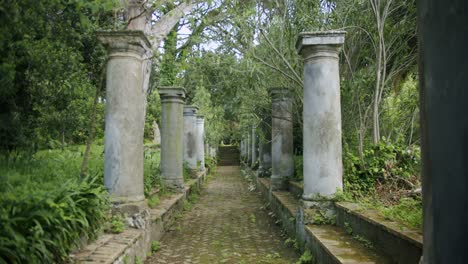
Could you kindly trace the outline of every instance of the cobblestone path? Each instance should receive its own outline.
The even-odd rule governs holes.
[[[204,263],[294,263],[299,258],[294,249],[286,247],[279,227],[275,225],[274,221],[263,207],[264,205],[257,191],[249,191],[247,182],[241,178],[239,167],[235,166],[223,166],[218,168],[218,175],[209,181],[202,191],[199,199],[190,210],[186,211],[177,221],[172,230],[166,233],[161,242],[161,249],[146,261],[149,263]]]

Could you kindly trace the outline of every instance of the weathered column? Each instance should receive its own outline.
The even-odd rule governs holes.
[[[241,160],[243,160],[244,154],[244,140],[243,135],[240,142],[240,156]]]
[[[303,142],[304,188],[303,201],[321,201],[325,197],[333,195],[338,189],[342,189],[342,154],[341,121],[340,94],[340,82],[338,62],[340,49],[344,41],[345,32],[339,31],[331,31],[327,32],[301,33],[297,43],[298,52],[304,57],[304,93],[303,120]]]
[[[422,146],[422,183],[424,222],[423,243],[423,263],[428,264],[448,263],[455,264],[468,263],[468,210],[468,91],[467,87],[468,79],[468,26],[468,15],[467,2],[463,0],[444,1],[440,0],[421,0],[417,2],[420,49],[420,62],[419,67]]]
[[[261,177],[266,177],[270,176],[270,170],[272,165],[271,156],[271,129],[270,125],[266,125],[265,121],[263,121],[260,126],[262,136],[259,140],[259,174],[257,174]],[[271,125],[271,120],[269,117],[269,122]]]
[[[99,32],[98,39],[108,47],[109,59],[107,64],[106,91],[105,145],[104,183],[110,194],[112,202],[130,202],[144,200],[143,177],[143,157],[144,153],[143,140],[145,117],[146,93],[143,88],[144,84],[143,67],[144,55],[151,46],[142,31],[116,31],[112,32]]]
[[[256,127],[254,126],[252,126],[252,130],[251,134],[252,140],[252,151],[251,149],[252,155],[252,159],[250,164],[252,168],[254,168],[257,161],[258,155],[258,141],[256,133]]]
[[[162,109],[161,132],[161,175],[164,186],[174,191],[180,192],[184,191],[183,166],[183,108],[185,97],[185,89],[178,87],[160,87],[159,92],[161,99]]]
[[[272,99],[272,165],[271,186],[272,190],[282,190],[287,188],[288,180],[293,176],[294,172],[293,147],[293,131],[292,100],[290,92],[288,89],[280,88],[273,88],[270,92]]]
[[[197,133],[196,126],[196,115],[198,108],[194,106],[184,106],[183,111],[184,138],[184,142],[183,146],[184,150],[184,162],[191,172],[191,177],[196,177],[197,165],[197,158],[196,131]]]
[[[250,165],[251,161],[251,137],[249,132],[247,132],[247,155],[246,164],[249,165]]]
[[[153,143],[157,145],[160,145],[161,141],[160,132],[159,127],[156,121],[153,121]]]
[[[198,115],[196,120],[197,132],[197,164],[199,167],[200,171],[205,171],[205,147],[204,140],[205,142],[204,123],[204,116],[202,115]]]

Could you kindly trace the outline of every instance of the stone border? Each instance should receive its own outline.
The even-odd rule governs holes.
[[[418,263],[422,253],[423,242],[422,234],[416,230],[407,227],[394,221],[385,219],[380,213],[375,210],[364,208],[357,204],[346,202],[336,202],[335,204],[337,211],[337,225],[344,228],[350,228],[353,233],[367,238],[380,249],[399,263],[406,264]]]
[[[310,214],[310,209],[302,210],[300,199],[297,195],[301,188],[300,184],[296,182],[290,183],[290,191],[271,191],[270,188],[271,183],[269,178],[262,178],[256,177],[256,172],[248,168],[243,168],[247,174],[256,179],[257,187],[265,200],[268,201],[271,209],[275,215],[281,222],[283,227],[290,238],[295,239],[298,243],[302,252],[309,249],[314,258],[316,263],[326,264],[330,263],[337,264],[346,263],[350,264],[371,263],[378,264],[387,263],[391,263],[388,257],[380,253],[366,247],[361,243],[354,239],[339,227],[330,225],[314,225],[308,224],[304,225],[304,214]]]
[[[146,222],[144,229],[127,228],[125,231],[119,234],[103,234],[94,241],[70,256],[74,263],[93,264],[101,263],[110,264],[134,264],[136,259],[144,261],[151,249],[151,245],[152,241],[159,241],[170,226],[172,226],[176,214],[183,210],[183,205],[190,193],[195,190],[199,190],[201,186],[206,179],[206,173],[199,173],[196,179],[192,179],[186,182],[184,193],[177,193],[167,197],[161,198],[161,202],[155,209],[145,209],[149,216]]]

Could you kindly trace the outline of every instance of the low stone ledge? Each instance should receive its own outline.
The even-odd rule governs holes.
[[[132,264],[138,259],[142,261],[146,259],[147,254],[150,250],[152,241],[160,240],[167,229],[172,225],[176,214],[183,210],[183,204],[190,193],[196,189],[200,188],[206,177],[206,173],[202,172],[197,175],[197,179],[192,179],[186,182],[185,191],[182,193],[176,193],[166,197],[162,198],[160,204],[154,209],[146,209],[149,213],[149,218],[144,229],[127,228],[125,231],[119,234],[103,234],[94,241],[78,251],[70,255],[72,262],[77,263],[96,264],[100,263],[107,264]]]
[[[296,230],[297,210],[300,205],[299,201],[295,198],[289,192],[285,191],[272,191],[271,194],[270,204],[272,209],[276,215],[282,222],[283,227],[289,235],[291,237],[296,237]]]
[[[293,181],[289,181],[288,188],[288,189],[291,193],[293,195],[297,198],[299,199],[302,197],[303,191],[303,183],[301,182]]]
[[[392,263],[388,258],[373,251],[367,248],[348,235],[338,227],[329,225],[305,225],[305,232],[306,248],[310,249],[311,252],[315,259],[315,263],[326,264],[360,264],[364,263],[369,264],[388,264]]]
[[[373,243],[377,247],[390,256],[398,263],[409,264],[418,263],[422,253],[423,240],[421,232],[415,230],[396,222],[386,219],[380,213],[373,209],[366,209],[354,203],[344,202],[335,203],[337,210],[337,225],[351,230],[355,234],[365,237]]]

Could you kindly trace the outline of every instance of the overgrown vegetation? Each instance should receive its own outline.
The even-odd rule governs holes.
[[[2,179],[0,202],[0,256],[0,262],[9,263],[45,263],[64,262],[68,257],[69,251],[75,247],[79,246],[82,237],[92,239],[99,233],[108,215],[108,206],[107,193],[103,188],[101,175],[88,176],[84,179],[67,177],[61,178],[55,178],[46,172],[37,174],[21,174],[9,175],[9,180]],[[39,177],[44,176],[49,175],[49,177],[44,179]]]
[[[91,150],[90,159],[88,163],[88,177],[82,178],[80,174],[81,162],[85,146],[69,146],[63,149],[51,150],[43,150],[33,154],[25,152],[11,152],[0,157],[0,179],[3,184],[0,187],[0,260],[9,263],[48,263],[63,262],[68,258],[68,254],[71,249],[78,247],[82,238],[93,239],[106,226],[106,222],[110,221],[109,232],[121,233],[125,227],[124,219],[115,216],[110,219],[108,196],[103,184],[103,145],[94,145]],[[145,189],[154,188],[159,191],[160,176],[159,171],[159,149],[146,148],[145,157],[145,168],[152,168],[145,170]]]

